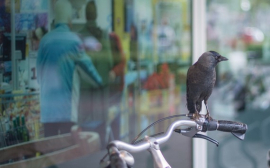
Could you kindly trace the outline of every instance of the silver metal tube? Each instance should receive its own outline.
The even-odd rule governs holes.
[[[130,144],[120,141],[117,140],[110,142],[109,146],[110,145],[114,145],[120,150],[125,150],[129,152],[134,153],[142,151],[150,148],[151,145],[150,142],[148,142],[144,141],[139,143],[135,145]],[[191,120],[178,120],[174,122],[169,126],[169,127],[165,133],[155,138],[158,143],[161,144],[167,141],[170,137],[175,128],[180,127],[178,126],[182,126],[195,127],[196,126],[196,122]]]
[[[112,144],[116,146],[119,150],[125,150],[129,152],[134,153],[142,151],[148,149],[150,147],[150,143],[148,142],[146,142],[144,141],[138,144],[134,145],[126,143],[121,141],[116,140],[111,142],[110,141],[109,145]]]
[[[160,144],[164,143],[165,142],[169,139],[175,128],[179,127],[180,126],[185,126],[194,127],[196,126],[196,122],[191,120],[178,120],[172,123],[164,134],[157,137],[156,136],[156,141]]]

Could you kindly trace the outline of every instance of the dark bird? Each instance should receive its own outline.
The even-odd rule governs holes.
[[[210,118],[210,114],[207,105],[207,101],[211,94],[215,84],[216,78],[216,73],[215,68],[216,66],[219,62],[229,60],[218,53],[214,51],[210,51],[202,54],[196,63],[195,63],[188,69],[187,76],[187,96],[186,94],[187,102],[187,107],[190,114],[195,114],[195,116],[199,116],[199,114],[201,110],[202,104],[203,100],[206,106],[207,112],[206,118]]]

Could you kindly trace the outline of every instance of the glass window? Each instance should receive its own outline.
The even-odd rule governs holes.
[[[186,72],[191,63],[191,2],[186,0],[50,0],[0,0],[0,104],[0,164],[15,163],[19,168],[22,160],[26,167],[60,165],[64,166],[70,162],[83,164],[88,163],[98,166],[99,162],[106,150],[106,144],[115,139],[130,143],[146,126],[159,119],[167,116],[188,112],[185,108],[185,98]],[[172,149],[180,143],[178,138],[166,146],[171,149],[164,154],[173,167],[178,166],[180,162],[187,167],[191,167],[191,143],[190,139],[181,138],[183,148]],[[145,135],[152,135],[166,130],[170,122],[164,121],[148,130],[140,139]],[[135,155],[136,163],[142,167],[150,167],[153,163],[148,159],[149,155]],[[184,153],[180,160],[171,155],[177,153]],[[31,157],[34,161],[30,162]]]
[[[209,50],[216,50],[230,60],[218,65],[218,84],[214,95],[211,96],[212,103],[212,111],[216,119],[225,119],[242,122],[248,124],[248,129],[245,140],[241,141],[235,138],[230,134],[224,135],[224,133],[209,133],[208,135],[220,141],[220,147],[217,148],[209,143],[208,148],[209,152],[208,157],[208,167],[256,167],[260,168],[265,167],[268,163],[266,155],[269,150],[270,135],[268,130],[270,122],[269,113],[269,78],[268,74],[269,70],[269,28],[268,23],[270,18],[269,11],[270,4],[268,0],[263,0],[259,2],[254,0],[230,0],[226,1],[212,0],[207,0],[207,44]]]

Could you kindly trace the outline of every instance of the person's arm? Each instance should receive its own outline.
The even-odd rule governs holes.
[[[125,69],[125,65],[126,65],[125,59],[124,58],[121,62],[114,66],[112,70],[115,74],[117,76],[119,76],[123,74]]]
[[[74,39],[76,40],[75,43],[73,50],[71,50],[70,57],[74,62],[77,69],[82,79],[93,86],[102,86],[103,84],[102,78],[101,78],[96,69],[90,57],[86,54],[84,45],[81,39],[81,37],[76,34],[75,33]]]
[[[112,70],[116,76],[122,76],[125,68],[126,62],[122,47],[119,37],[113,32],[111,33],[110,34],[110,42],[112,51],[113,63],[114,66],[113,66]]]
[[[81,76],[85,81],[94,85],[102,86],[102,79],[98,73],[91,60],[91,58],[87,56],[85,52],[82,52],[77,58],[76,56],[75,63],[76,67],[79,72]]]

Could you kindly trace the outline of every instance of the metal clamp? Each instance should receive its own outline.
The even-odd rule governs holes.
[[[171,168],[171,167],[165,159],[163,155],[160,150],[159,144],[156,140],[155,138],[150,137],[146,136],[145,139],[146,141],[150,143],[150,148],[147,150],[152,154],[154,161],[154,167],[157,168]]]

